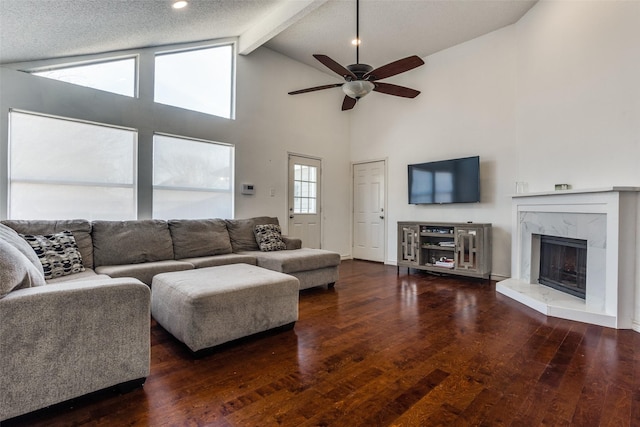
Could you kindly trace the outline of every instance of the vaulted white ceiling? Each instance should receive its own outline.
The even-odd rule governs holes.
[[[256,48],[263,45],[294,59],[331,73],[311,56],[315,53],[325,54],[344,65],[355,63],[355,48],[350,43],[356,32],[356,0],[191,0],[185,9],[173,10],[170,0],[0,0],[0,63],[4,64],[214,39],[238,37],[240,54],[249,54]],[[531,8],[537,0],[360,0],[360,61],[376,67],[413,54],[423,57],[514,23]]]

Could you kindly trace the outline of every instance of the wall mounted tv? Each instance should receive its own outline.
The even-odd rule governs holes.
[[[480,202],[480,195],[479,156],[408,165],[408,194],[409,204],[437,204],[460,203],[471,203]]]

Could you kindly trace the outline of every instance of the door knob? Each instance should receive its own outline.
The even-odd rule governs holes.
[[[382,215],[378,218],[383,219],[384,219],[384,216]]]
[[[289,218],[292,219],[294,218],[294,215],[290,215]]]

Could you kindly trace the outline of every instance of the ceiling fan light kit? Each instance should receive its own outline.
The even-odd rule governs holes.
[[[290,95],[294,95],[332,88],[341,87],[345,95],[342,106],[343,111],[352,109],[358,100],[373,91],[390,95],[409,98],[414,98],[421,93],[414,89],[387,83],[382,83],[377,81],[408,71],[424,64],[423,60],[415,55],[395,61],[375,69],[371,65],[359,63],[359,0],[356,0],[356,46],[356,64],[352,64],[345,67],[335,61],[326,55],[318,54],[312,55],[321,63],[344,79],[345,83],[330,84],[289,92]]]
[[[178,0],[173,2],[172,7],[175,9],[180,9],[185,8],[188,4],[189,3],[185,0]]]
[[[352,80],[354,81],[349,81],[342,84],[342,89],[344,93],[348,96],[357,100],[363,97],[371,92],[376,86],[371,82],[363,80]]]

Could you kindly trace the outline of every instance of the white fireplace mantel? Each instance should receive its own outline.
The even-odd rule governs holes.
[[[512,196],[512,235],[511,278],[497,283],[496,291],[520,302],[546,315],[620,329],[632,328],[640,332],[640,322],[635,301],[640,273],[636,273],[638,258],[637,246],[640,242],[638,223],[640,187],[610,187],[601,189],[569,190],[539,193],[525,193]],[[587,290],[585,299],[578,298],[537,283],[539,266],[539,235],[544,235],[582,239],[587,241]]]

